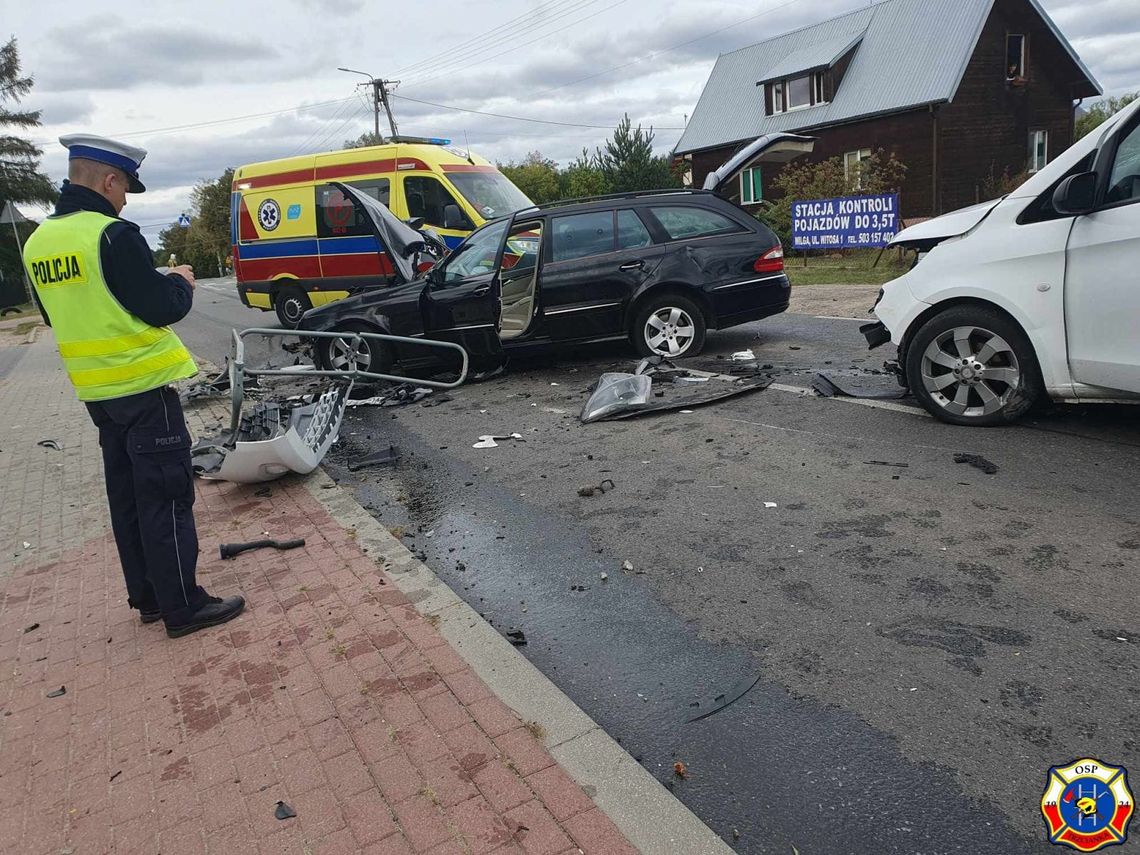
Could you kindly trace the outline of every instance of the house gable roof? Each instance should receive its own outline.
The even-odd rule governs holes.
[[[886,0],[871,6],[719,56],[675,152],[685,153],[751,139],[764,134],[798,131],[953,100],[995,0]],[[769,116],[765,115],[763,82],[831,65],[856,45],[851,61],[831,102]],[[1037,0],[1027,0],[1058,40],[1092,88],[1100,92],[1099,85]]]

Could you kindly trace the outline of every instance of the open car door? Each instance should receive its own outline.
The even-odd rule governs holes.
[[[426,338],[460,344],[469,354],[472,370],[481,373],[500,367],[505,362],[499,334],[502,308],[501,291],[501,273],[504,244],[511,220],[506,218],[487,224],[470,235],[442,262],[434,267],[427,275],[427,286],[422,293],[420,301]]]
[[[810,153],[814,150],[815,138],[787,133],[763,135],[742,148],[717,169],[707,175],[702,188],[725,196],[724,190],[731,187],[742,171],[763,163],[773,163],[784,164],[804,154]]]
[[[389,256],[396,271],[402,282],[410,282],[417,278],[416,271],[418,256],[426,250],[425,238],[398,218],[384,205],[359,189],[340,182],[330,182],[367,213],[369,221],[380,243],[380,249]]]

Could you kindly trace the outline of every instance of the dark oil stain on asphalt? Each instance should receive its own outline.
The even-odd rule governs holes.
[[[426,564],[500,631],[524,629],[529,644],[518,649],[738,853],[853,853],[1000,853],[1012,855],[1043,850],[1013,829],[999,807],[966,798],[950,769],[906,760],[895,740],[846,711],[790,695],[780,684],[765,678],[732,706],[702,721],[687,723],[699,710],[692,703],[720,695],[747,675],[761,673],[759,660],[745,648],[701,640],[693,627],[657,600],[637,575],[621,572],[621,557],[603,553],[568,520],[563,521],[425,444],[396,422],[384,420],[385,438],[410,452],[394,471],[351,474],[343,468],[350,451],[346,442],[325,460],[332,475],[354,489],[360,503],[377,515],[380,507],[397,508],[407,519],[393,519],[394,509],[380,514],[383,525],[406,524],[408,549],[426,554]],[[984,653],[984,643],[1020,643],[998,627],[953,625],[913,615],[883,632],[903,645],[938,646],[969,664]],[[823,536],[844,537],[853,529],[870,536],[884,536],[884,518],[864,517],[842,523]],[[782,585],[785,597],[826,607],[826,602],[802,582]],[[806,649],[799,658],[801,668],[812,669],[816,655]],[[1035,701],[1032,689],[1013,687],[1013,698]],[[672,775],[678,759],[689,769],[684,780]]]

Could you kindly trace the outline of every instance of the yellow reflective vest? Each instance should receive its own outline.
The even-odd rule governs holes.
[[[152,327],[124,309],[109,290],[101,267],[100,242],[106,229],[118,220],[96,212],[83,211],[47,218],[27,240],[23,254],[24,263],[39,298],[51,322],[61,356],[80,401],[108,400],[144,392],[196,374],[197,366],[176,334],[168,327]]]

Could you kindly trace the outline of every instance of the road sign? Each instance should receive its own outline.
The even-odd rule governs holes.
[[[179,215],[177,222],[179,227],[184,229],[189,228],[191,223],[191,217],[187,214],[183,213]]]
[[[880,248],[886,246],[899,230],[898,194],[881,194],[820,200],[798,201],[792,203],[793,248],[815,250],[861,248]]]

